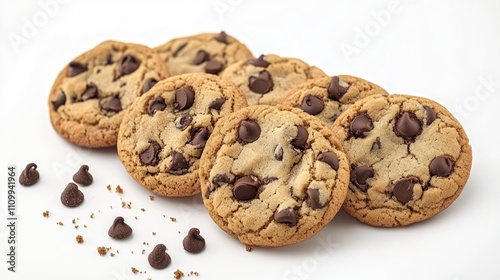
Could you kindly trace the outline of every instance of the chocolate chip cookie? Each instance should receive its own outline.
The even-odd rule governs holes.
[[[229,66],[222,72],[220,76],[235,83],[245,94],[249,105],[265,104],[266,105],[276,105],[283,97],[285,92],[294,88],[307,80],[327,76],[324,72],[317,67],[308,65],[304,61],[294,58],[281,57],[273,54],[268,54],[247,60],[243,60],[235,63]]]
[[[336,120],[333,126],[336,134],[342,143],[351,165],[350,185],[343,208],[348,214],[362,222],[373,226],[392,227],[408,225],[430,218],[445,209],[458,197],[465,185],[471,169],[472,153],[466,133],[458,122],[443,106],[432,100],[408,95],[389,95],[368,97],[355,103]]]
[[[200,161],[200,174],[202,197],[210,215],[217,225],[244,244],[267,247],[276,247],[300,242],[312,236],[324,227],[340,209],[345,197],[349,182],[349,165],[340,143],[333,135],[332,130],[319,120],[295,108],[284,106],[255,105],[247,107],[225,117],[218,122],[207,144]]]
[[[247,105],[244,96],[236,86],[214,75],[202,73],[190,73],[171,77],[159,82],[151,89],[137,100],[134,106],[127,110],[120,128],[117,145],[119,157],[126,169],[136,181],[146,188],[159,195],[166,196],[190,196],[200,192],[200,188],[198,172],[200,157],[215,124],[219,118]]]
[[[125,109],[131,105],[136,98],[146,91],[155,82],[167,77],[169,73],[161,58],[151,49],[142,45],[112,41],[105,41],[91,50],[77,57],[66,66],[60,73],[54,83],[49,96],[49,108],[52,125],[59,134],[70,142],[80,146],[95,148],[100,147],[108,147],[116,145],[118,131]]]
[[[306,112],[319,118],[327,124],[332,125],[336,118],[350,106],[359,100],[368,96],[379,94],[388,95],[386,91],[377,85],[357,77],[346,75],[338,75],[340,76],[326,77],[312,79],[303,83],[286,93],[280,103],[301,109]]]
[[[169,69],[172,75],[177,75],[187,73],[203,72],[213,74],[217,74],[223,70],[226,66],[239,60],[251,58],[252,54],[246,46],[235,38],[226,34],[224,31],[220,33],[205,33],[172,39],[164,44],[155,48],[157,52],[164,61]]]

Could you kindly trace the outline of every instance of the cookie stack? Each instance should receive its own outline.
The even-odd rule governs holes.
[[[189,196],[201,193],[209,215],[225,231],[247,245],[271,247],[293,244],[307,239],[323,229],[341,208],[354,218],[369,225],[385,227],[403,226],[430,218],[449,206],[459,195],[466,183],[471,167],[472,153],[466,134],[456,119],[443,107],[434,101],[417,96],[390,94],[375,84],[357,77],[346,75],[331,76],[297,58],[285,58],[273,54],[254,56],[246,46],[233,37],[222,32],[200,34],[174,39],[154,49],[142,45],[109,41],[101,44],[71,61],[57,77],[49,97],[50,117],[55,130],[72,144],[92,148],[116,146],[121,161],[128,172],[140,185],[157,194],[165,196]]]

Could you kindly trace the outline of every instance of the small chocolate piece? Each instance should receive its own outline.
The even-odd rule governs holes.
[[[371,150],[380,149],[382,148],[381,143],[380,137],[376,137],[376,139],[372,144]]]
[[[323,152],[319,154],[316,159],[319,161],[321,161],[327,163],[330,167],[336,171],[337,171],[339,167],[339,163],[337,155],[332,152]]]
[[[151,89],[158,81],[156,79],[152,78],[148,78],[144,83],[141,93],[143,94]]]
[[[225,44],[229,44],[228,39],[228,38],[227,34],[223,31],[221,31],[215,39],[216,40],[220,42]]]
[[[447,177],[452,173],[454,164],[452,159],[448,157],[444,156],[438,156],[432,160],[429,166],[430,175],[432,176]]]
[[[186,159],[181,153],[174,151],[173,150],[170,154],[171,157],[170,166],[169,170],[175,172],[182,171],[182,175],[186,173],[188,168],[189,168],[189,163]]]
[[[171,263],[171,259],[170,255],[166,252],[166,246],[163,244],[157,244],[152,251],[148,256],[148,261],[151,266],[152,267],[156,269],[163,269],[167,267]]]
[[[82,165],[78,171],[73,176],[73,181],[84,186],[89,186],[93,181],[93,176],[89,173],[89,169],[88,165]]]
[[[327,90],[329,98],[331,99],[339,102],[343,95],[348,91],[349,87],[345,87],[340,84],[340,80],[338,76],[333,76],[330,84]]]
[[[122,109],[121,102],[118,95],[114,95],[114,96],[107,97],[100,100],[100,106],[103,111],[110,112],[120,112]]]
[[[117,78],[119,78],[125,75],[131,74],[132,73],[139,68],[141,62],[134,56],[129,54],[122,56],[119,61],[118,72]]]
[[[109,65],[113,63],[113,55],[112,53],[108,53],[107,57],[106,55],[106,60],[105,65]]]
[[[80,97],[81,101],[85,101],[91,99],[97,98],[98,96],[98,89],[96,85],[92,83],[88,83],[85,90]]]
[[[320,203],[319,190],[317,189],[307,189],[306,194],[306,200],[305,198],[306,203],[310,208],[314,210],[322,208],[325,206]]]
[[[109,236],[115,239],[123,239],[131,235],[133,231],[131,227],[127,224],[124,222],[124,218],[120,216],[119,216],[117,217],[116,217],[111,227],[109,228],[108,233]]]
[[[214,176],[212,180],[213,185],[217,187],[221,186],[221,185],[230,183],[230,178],[225,174],[223,174],[219,173]]]
[[[139,155],[141,163],[145,165],[149,165],[154,166],[158,164],[160,160],[159,155],[162,149],[159,143],[154,141],[150,143],[149,147],[141,153]]]
[[[199,149],[203,149],[209,137],[210,133],[208,129],[203,127],[196,130],[195,131],[191,141],[188,143]]]
[[[189,114],[185,114],[180,117],[181,118],[176,119],[175,123],[175,127],[181,130],[185,130],[191,123],[193,119],[193,117]]]
[[[419,182],[419,180],[415,177],[407,177],[409,178],[405,178],[401,179],[394,184],[393,190],[393,194],[394,196],[400,203],[405,204],[412,199],[413,195],[413,189],[415,184]]]
[[[205,72],[207,73],[216,75],[217,74],[223,69],[224,65],[220,62],[214,59],[213,59],[209,61],[208,61],[205,66]]]
[[[210,103],[208,107],[210,109],[214,109],[218,111],[220,110],[222,106],[226,101],[226,99],[224,98],[217,98]]]
[[[172,54],[173,57],[177,57],[177,56],[182,49],[183,49],[187,46],[188,42],[184,42],[186,43],[181,44]]]
[[[262,184],[265,185],[266,185],[279,179],[276,177],[271,177],[267,176],[262,179]]]
[[[355,138],[364,137],[364,133],[370,131],[374,128],[372,120],[367,113],[356,116],[351,122],[350,127],[350,131]]]
[[[55,100],[51,101],[54,111],[57,111],[60,106],[65,105],[66,101],[66,96],[64,92],[62,90],[58,95]]]
[[[256,197],[260,184],[259,182],[254,180],[251,176],[246,176],[242,177],[236,181],[233,187],[233,194],[235,198],[239,200],[244,201],[250,200]]]
[[[350,181],[357,187],[362,191],[366,192],[369,187],[370,187],[368,183],[366,181],[374,176],[374,170],[372,167],[364,166],[352,166],[351,168]]]
[[[249,79],[248,86],[250,90],[256,93],[263,94],[270,92],[273,88],[274,85],[271,74],[267,71],[263,70],[256,76],[250,76]]]
[[[67,75],[69,77],[73,77],[88,70],[88,68],[84,65],[78,62],[74,61],[73,61],[69,63],[69,69]]]
[[[324,104],[323,100],[313,95],[309,94],[303,100],[302,104],[299,108],[311,115],[316,115],[322,112],[324,108]]]
[[[242,121],[238,129],[238,139],[240,143],[245,144],[251,143],[255,141],[260,137],[261,131],[260,125],[255,121],[249,120],[245,120],[243,121]]]
[[[426,125],[429,125],[433,123],[436,118],[436,114],[435,112],[431,107],[427,106],[424,105],[423,107],[426,113]]]
[[[264,68],[269,66],[269,62],[265,61],[264,56],[262,53],[257,59],[251,59],[247,62],[250,64],[259,67],[264,67]]]
[[[210,58],[210,57],[209,53],[204,50],[199,50],[196,55],[194,59],[193,58],[193,63],[194,65],[198,65],[204,62],[209,60]]]
[[[34,163],[29,163],[22,172],[19,178],[19,183],[24,186],[31,186],[38,182],[39,180],[39,172],[35,169],[37,169],[37,165]]]
[[[274,156],[276,160],[281,161],[283,160],[283,154],[284,152],[282,147],[279,144],[275,147],[274,152]]]
[[[185,250],[191,253],[198,253],[202,251],[205,247],[205,240],[200,234],[200,233],[199,229],[195,228],[191,228],[188,233],[186,237],[183,240],[183,246]]]
[[[188,109],[193,105],[194,101],[195,94],[194,92],[191,88],[187,87],[183,87],[178,89],[175,91],[175,100],[173,105],[174,109],[179,110],[183,110]]]
[[[305,147],[306,147],[309,134],[306,128],[302,127],[303,126],[298,126],[297,129],[297,134],[295,138],[291,141],[291,143],[295,148],[300,149],[305,149]]]
[[[68,183],[67,187],[65,188],[61,194],[60,199],[63,205],[67,206],[68,207],[76,207],[80,205],[83,202],[84,198],[84,194],[79,190],[78,186],[74,183]]]
[[[404,112],[396,121],[396,126],[395,124],[394,131],[398,137],[402,137],[406,141],[413,141],[417,135],[421,133],[421,123],[413,113]]]
[[[288,225],[289,226],[295,226],[297,223],[297,217],[294,211],[290,208],[287,208],[280,211],[275,212],[274,217],[274,221],[276,221],[278,223],[283,223]]]
[[[166,108],[166,104],[164,98],[160,96],[157,96],[150,99],[148,104],[147,111],[150,116],[152,116],[158,111],[162,111]]]

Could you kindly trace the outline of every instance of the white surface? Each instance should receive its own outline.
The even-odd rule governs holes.
[[[0,190],[0,229],[0,279],[103,279],[108,280],[153,279],[172,279],[175,269],[199,272],[199,277],[185,275],[185,279],[500,279],[500,217],[500,190],[497,177],[500,155],[498,141],[498,106],[500,102],[500,5],[498,1],[314,1],[255,1],[233,0],[147,1],[58,1],[48,9],[42,4],[52,0],[30,1],[0,1],[0,147],[1,151]],[[300,58],[321,68],[330,75],[351,74],[376,83],[393,93],[420,95],[440,102],[459,117],[470,138],[474,157],[471,176],[462,194],[446,211],[427,221],[403,228],[383,229],[363,225],[341,213],[319,234],[300,244],[276,249],[256,249],[248,253],[243,245],[220,230],[205,212],[200,197],[177,199],[159,198],[149,201],[149,193],[132,180],[123,167],[113,149],[91,150],[77,148],[59,137],[52,128],[48,117],[47,96],[57,74],[71,59],[104,40],[113,39],[157,46],[174,37],[223,30],[247,44],[254,54],[271,53]],[[17,176],[28,162],[38,163],[41,181],[31,188],[17,187],[18,244],[16,273],[7,272],[7,199],[7,165],[17,165]],[[69,209],[60,204],[59,195],[80,165],[86,163],[95,179],[92,185],[83,189],[87,199],[80,207]],[[197,255],[190,255],[182,249],[182,239],[190,227],[198,227],[207,241],[206,251]],[[153,270],[147,262],[147,255],[157,243],[166,243],[173,262],[166,270]],[[134,230],[133,238],[116,242],[107,236],[107,230],[116,215],[123,215]],[[106,246],[121,252],[114,257],[97,255],[97,246]],[[106,190],[108,184],[115,188],[118,184],[125,190],[123,195]],[[121,209],[121,200],[132,203],[132,209]],[[77,244],[74,237],[80,233],[84,238],[84,244]],[[133,274],[130,267],[135,267],[147,274]],[[49,219],[41,216],[46,209],[51,213]],[[78,217],[79,230],[70,222]]]

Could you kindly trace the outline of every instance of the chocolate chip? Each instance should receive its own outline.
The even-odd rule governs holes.
[[[372,144],[371,150],[380,149],[382,148],[381,143],[380,137],[376,137],[376,139]]]
[[[52,101],[51,101],[54,111],[57,111],[60,106],[65,105],[66,101],[66,96],[64,92],[62,90],[58,95],[56,99]]]
[[[109,53],[106,58],[106,65],[109,65],[113,63],[113,54],[111,53]]]
[[[364,137],[364,133],[370,131],[374,128],[372,120],[369,116],[368,114],[363,114],[356,116],[351,122],[350,127],[350,131],[355,138]]]
[[[188,43],[186,42],[180,45],[179,46],[173,53],[172,55],[173,57],[177,57],[177,56],[181,50],[185,48],[186,47]]]
[[[127,75],[132,73],[138,69],[141,63],[135,56],[128,54],[123,56],[122,56],[119,61],[118,72],[117,78]]]
[[[217,187],[221,186],[221,185],[230,183],[230,178],[225,174],[223,174],[219,173],[214,176],[212,180],[213,185]]]
[[[238,129],[238,139],[240,143],[244,144],[251,143],[255,141],[259,138],[261,133],[261,129],[259,125],[256,121],[249,120],[245,120],[240,123],[240,125]]]
[[[171,158],[169,171],[177,172],[183,174],[187,173],[187,169],[189,168],[189,163],[184,156],[180,153],[176,151],[172,151],[170,154]]]
[[[337,76],[333,76],[330,84],[327,90],[329,98],[336,101],[339,101],[348,90],[350,86],[345,87],[341,85],[341,81],[339,77]]]
[[[304,98],[300,108],[301,109],[311,115],[316,115],[322,112],[324,108],[324,104],[323,100],[313,95],[309,94]]]
[[[267,71],[263,70],[256,76],[250,76],[249,78],[248,87],[249,87],[251,91],[261,94],[264,94],[270,92],[273,88],[274,85],[273,82],[271,74]]]
[[[108,231],[108,235],[113,238],[116,239],[123,239],[131,235],[133,231],[131,227],[127,224],[124,222],[124,218],[120,216],[116,217]]]
[[[327,163],[330,167],[336,171],[337,171],[339,167],[339,163],[338,158],[333,152],[323,152],[318,155],[316,159],[319,161],[321,161]]]
[[[205,66],[205,72],[207,73],[216,75],[217,74],[223,69],[224,65],[220,62],[216,60],[212,59],[213,60],[208,61]]]
[[[305,198],[306,203],[310,208],[314,210],[319,209],[324,207],[326,205],[322,205],[320,202],[319,190],[317,189],[307,189],[306,194],[306,200]]]
[[[82,165],[78,171],[73,176],[73,181],[84,186],[89,186],[93,181],[93,177],[89,172],[89,166],[87,165]]]
[[[148,261],[151,266],[152,267],[156,269],[163,269],[167,267],[171,263],[171,259],[170,255],[166,252],[166,246],[163,244],[157,244],[148,256]]]
[[[152,78],[148,78],[144,83],[141,93],[143,94],[151,89],[158,81],[156,79]]]
[[[220,110],[222,106],[226,101],[226,99],[224,98],[217,98],[210,103],[208,107],[210,109],[214,109],[218,111]]]
[[[152,116],[158,111],[162,111],[166,108],[166,104],[164,98],[160,96],[157,96],[150,99],[148,104],[147,111],[150,116]]]
[[[448,157],[444,156],[438,156],[432,160],[429,166],[430,174],[432,176],[447,177],[452,173],[454,164],[452,159]]]
[[[73,61],[69,63],[69,69],[67,75],[69,77],[73,77],[88,70],[88,68],[84,65],[78,62],[74,61]]]
[[[249,176],[244,176],[237,180],[234,185],[233,190],[233,196],[237,199],[243,201],[250,200],[256,197],[260,183],[256,181]]]
[[[118,95],[114,95],[114,96],[107,97],[100,100],[100,106],[103,111],[110,112],[120,112],[122,109],[121,102]]]
[[[196,130],[195,131],[193,137],[192,135],[192,140],[188,143],[199,149],[203,149],[209,137],[210,133],[208,129],[206,128],[200,128]]]
[[[432,123],[436,118],[436,114],[434,110],[428,106],[423,106],[424,109],[426,113],[426,124],[428,125],[432,124]]]
[[[407,141],[413,141],[417,135],[421,133],[421,123],[413,113],[405,112],[397,118],[396,123],[394,130],[397,136],[401,137]]]
[[[415,177],[407,177],[409,178],[405,178],[401,179],[394,184],[393,190],[393,194],[398,201],[403,204],[404,204],[411,200],[413,196],[413,189],[415,184],[419,182],[419,180]]]
[[[290,208],[287,208],[280,211],[275,212],[274,216],[274,220],[278,223],[283,223],[288,225],[289,226],[295,226],[297,223],[297,217],[294,211]]]
[[[276,177],[271,177],[267,176],[262,179],[262,184],[265,185],[266,185],[279,179]]]
[[[264,56],[263,54],[256,59],[251,59],[247,62],[250,64],[259,67],[264,67],[264,68],[269,66],[269,62],[265,61]]]
[[[374,177],[374,172],[373,168],[366,166],[352,166],[351,168],[350,181],[357,187],[362,191],[366,192],[369,187],[369,185],[366,181],[370,178]]]
[[[215,39],[216,40],[220,42],[225,44],[229,44],[228,39],[228,38],[227,34],[223,31],[221,31]]]
[[[158,164],[160,160],[159,155],[162,149],[159,143],[154,141],[155,142],[151,142],[147,149],[145,150],[139,154],[140,160],[143,165],[149,165],[154,166]]]
[[[198,65],[204,62],[209,60],[210,58],[210,57],[209,53],[204,50],[199,50],[196,55],[194,59],[193,60],[193,64]]]
[[[80,205],[83,202],[84,198],[84,194],[79,190],[78,186],[74,183],[69,183],[66,188],[65,188],[61,194],[60,199],[63,205],[67,206],[68,207],[76,207]]]
[[[189,114],[185,114],[175,120],[175,127],[181,130],[183,130],[187,128],[191,123],[193,119],[193,117]]]
[[[186,237],[183,240],[183,246],[185,250],[191,253],[198,253],[202,251],[205,247],[205,240],[200,234],[200,233],[199,229],[195,228],[191,228],[188,233]]]
[[[183,87],[178,89],[175,91],[175,98],[173,106],[175,110],[183,110],[188,109],[192,106],[194,102],[195,94],[193,90],[191,88],[187,87]]]
[[[31,186],[38,182],[39,180],[39,173],[37,170],[37,165],[34,163],[29,163],[22,172],[19,178],[19,183],[24,186]]]
[[[283,148],[279,145],[277,145],[274,150],[274,156],[276,160],[281,161],[283,160]]]
[[[306,147],[309,134],[306,128],[302,127],[303,126],[298,126],[297,129],[297,134],[295,138],[291,141],[291,143],[295,148],[300,149],[305,149],[305,147]]]
[[[80,98],[83,101],[85,101],[89,99],[93,99],[98,97],[98,89],[96,85],[92,83],[88,83],[85,90],[82,94]]]

